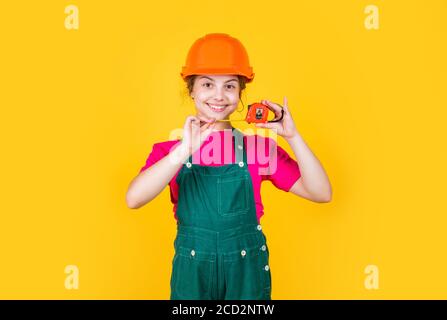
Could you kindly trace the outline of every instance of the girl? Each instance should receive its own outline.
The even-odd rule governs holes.
[[[263,210],[260,192],[261,181],[269,180],[278,188],[316,202],[329,202],[331,197],[331,187],[323,168],[301,138],[295,125],[284,97],[284,106],[265,100],[260,101],[273,109],[278,119],[283,109],[284,115],[280,121],[273,123],[257,124],[258,127],[273,129],[289,143],[299,162],[293,159],[271,139],[256,135],[246,136],[230,125],[229,117],[236,109],[245,85],[253,80],[254,76],[245,48],[238,40],[226,34],[208,34],[194,43],[190,49],[181,75],[196,106],[196,115],[187,117],[184,126],[183,138],[154,144],[152,151],[137,177],[131,182],[126,197],[129,208],[139,208],[153,199],[169,184],[177,227],[177,233],[174,243],[175,253],[172,263],[171,282],[171,299],[238,299],[271,300],[271,274],[269,264],[269,250],[260,222]],[[276,157],[270,157],[266,168],[256,156],[252,160],[249,155],[258,154],[260,149],[275,151]],[[205,150],[211,151],[208,158]],[[215,147],[210,149],[211,140]]]

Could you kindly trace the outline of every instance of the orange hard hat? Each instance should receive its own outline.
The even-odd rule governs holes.
[[[211,33],[195,41],[191,47],[187,55],[186,64],[182,69],[181,76],[185,80],[187,76],[193,75],[210,74],[233,74],[243,76],[247,78],[247,82],[252,82],[254,75],[252,68],[249,64],[249,58],[246,50],[239,40],[224,33]]]

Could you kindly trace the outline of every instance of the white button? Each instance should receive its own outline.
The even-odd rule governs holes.
[[[195,250],[191,250],[191,255],[194,256],[195,256]]]
[[[267,265],[264,267],[265,271],[268,271],[269,270],[269,266]]]
[[[241,149],[239,150],[243,149],[242,145],[238,145],[238,147],[237,145],[238,149]]]
[[[192,165],[190,162],[187,162],[186,165],[189,169]]]
[[[239,166],[242,167],[244,166],[244,163],[243,162],[239,162]]]
[[[246,251],[244,250],[242,250],[241,253],[242,256],[245,256],[246,255]]]
[[[266,251],[266,246],[264,245],[262,245],[261,249],[262,251]]]
[[[257,230],[261,231],[260,230],[262,229],[262,226],[261,225],[257,225]]]

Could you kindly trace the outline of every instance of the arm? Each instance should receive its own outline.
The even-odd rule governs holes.
[[[211,132],[215,124],[214,120],[196,116],[188,116],[185,122],[182,142],[178,144],[169,154],[142,172],[131,181],[126,194],[126,203],[129,208],[136,209],[141,207],[156,197],[168,184],[182,165],[185,160],[199,148],[206,138]],[[205,123],[201,126],[201,120]]]
[[[330,202],[332,195],[332,189],[326,172],[317,158],[306,144],[298,132],[297,130],[294,136],[286,139],[293,151],[297,160],[301,173],[301,177],[293,185],[290,190],[291,193],[316,202]]]
[[[130,184],[126,196],[126,202],[128,207],[132,209],[138,209],[156,197],[168,184],[182,165],[183,161],[189,158],[189,153],[182,144],[179,144],[172,152],[135,177]]]
[[[256,124],[257,127],[275,129],[278,135],[282,136],[290,145],[296,157],[301,174],[301,176],[294,184],[289,191],[294,194],[315,202],[330,202],[332,197],[332,189],[326,172],[317,158],[306,144],[298,132],[287,104],[287,98],[284,96],[284,106],[282,107],[274,103],[267,100],[262,100],[262,103],[270,107],[275,113],[278,118],[281,114],[281,109],[285,110],[283,119],[279,122]]]

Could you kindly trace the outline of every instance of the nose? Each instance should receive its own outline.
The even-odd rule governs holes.
[[[220,88],[216,86],[216,90],[214,94],[214,99],[215,97],[216,101],[222,101],[224,96],[223,93],[223,88]]]

